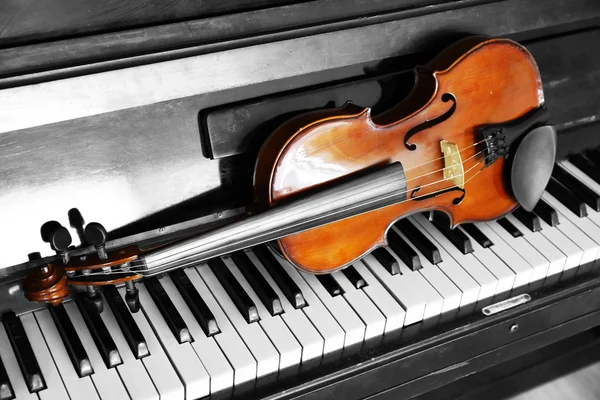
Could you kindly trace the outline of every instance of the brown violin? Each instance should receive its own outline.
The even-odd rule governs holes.
[[[453,226],[465,222],[492,220],[507,214],[519,206],[531,211],[539,199],[550,177],[556,151],[556,132],[546,124],[548,118],[539,71],[530,53],[512,40],[469,37],[454,44],[425,66],[415,68],[415,86],[406,99],[382,114],[372,117],[370,109],[349,103],[339,108],[305,113],[284,123],[267,139],[258,155],[254,176],[255,202],[252,215],[238,221],[142,254],[134,247],[107,253],[103,247],[107,233],[99,226],[88,226],[89,241],[98,251],[86,257],[68,257],[68,249],[61,252],[63,260],[34,270],[25,283],[26,294],[30,300],[59,304],[68,294],[67,285],[85,285],[92,294],[96,285],[126,282],[129,293],[135,293],[132,281],[199,263],[205,260],[266,242],[274,242],[280,255],[300,270],[313,273],[326,273],[341,269],[378,247],[386,245],[386,232],[394,222],[413,213],[437,210],[447,214]]]

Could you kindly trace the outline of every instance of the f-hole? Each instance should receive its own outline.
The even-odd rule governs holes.
[[[454,96],[450,93],[444,93],[440,99],[444,102],[452,101],[453,103],[449,110],[448,110],[443,114],[433,119],[425,121],[422,123],[410,129],[407,133],[404,138],[404,142],[405,146],[408,150],[413,151],[417,148],[416,144],[408,143],[408,142],[413,136],[422,131],[445,121],[452,116],[456,108],[456,100]]]
[[[452,200],[453,205],[459,205],[464,199],[466,194],[466,190],[456,186],[452,187],[439,191],[420,196],[416,196],[421,189],[420,185],[412,191],[410,196],[411,200],[417,201],[421,201],[436,197],[446,193],[454,191],[458,191],[462,192],[462,195]]]

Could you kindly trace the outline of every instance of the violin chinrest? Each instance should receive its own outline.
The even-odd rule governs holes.
[[[551,175],[555,161],[557,140],[555,127],[546,125],[534,129],[527,133],[518,146],[514,153],[511,165],[510,176],[511,187],[514,195],[517,201],[522,208],[528,211],[532,211],[541,197],[547,185]]]

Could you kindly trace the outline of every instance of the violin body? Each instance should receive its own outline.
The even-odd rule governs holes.
[[[339,108],[306,113],[283,124],[267,139],[258,156],[255,173],[255,200],[259,209],[266,209],[281,201],[366,169],[397,162],[402,164],[406,178],[406,201],[304,231],[278,240],[279,251],[297,268],[312,273],[326,273],[340,269],[376,248],[386,244],[386,232],[396,220],[417,212],[438,210],[448,214],[452,224],[496,219],[514,210],[518,204],[507,182],[503,157],[486,166],[478,129],[483,126],[514,120],[541,106],[544,100],[540,74],[532,56],[524,47],[510,40],[471,37],[452,45],[427,65],[415,69],[415,86],[407,98],[383,114],[372,117],[371,110],[349,103]],[[459,151],[463,165],[463,189],[448,184],[442,173],[446,165],[440,145],[442,141],[453,143]]]

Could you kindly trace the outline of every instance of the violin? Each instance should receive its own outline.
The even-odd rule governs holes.
[[[87,241],[95,247],[96,253],[81,257],[69,257],[67,230],[55,229],[50,240],[62,259],[34,269],[24,283],[25,294],[29,300],[58,304],[69,296],[68,285],[84,286],[92,303],[98,305],[96,286],[126,283],[129,307],[133,310],[139,309],[134,282],[142,278],[197,264],[205,260],[263,243],[271,243],[279,255],[304,272],[323,274],[341,269],[386,243],[386,232],[395,221],[411,214],[436,210],[447,214],[453,227],[462,223],[497,219],[520,207],[531,211],[539,199],[550,177],[556,153],[556,131],[547,124],[548,112],[545,107],[541,77],[533,57],[522,45],[508,39],[475,36],[464,39],[452,45],[427,64],[414,68],[415,86],[404,100],[381,114],[372,117],[371,110],[348,102],[340,108],[313,111],[297,116],[278,127],[264,143],[257,157],[254,175],[254,212],[242,219],[171,244],[144,252],[134,246],[107,253],[105,248],[106,232],[100,224],[89,224],[85,230]]]

